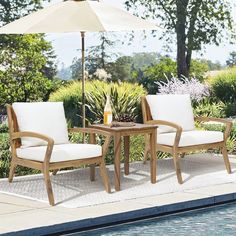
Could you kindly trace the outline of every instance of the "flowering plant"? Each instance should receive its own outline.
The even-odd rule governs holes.
[[[173,76],[170,80],[168,79],[167,78],[167,82],[160,81],[162,82],[155,82],[158,86],[158,93],[161,94],[190,94],[191,100],[198,102],[202,100],[206,97],[210,97],[210,90],[208,85],[200,82],[199,80],[195,78],[191,78],[189,79],[183,76],[179,79]]]
[[[94,76],[98,78],[99,80],[108,81],[106,80],[111,78],[111,74],[107,73],[108,72],[103,69],[97,69],[95,73],[94,72]]]

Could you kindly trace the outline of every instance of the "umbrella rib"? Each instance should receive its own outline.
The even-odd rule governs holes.
[[[99,32],[106,31],[108,31],[106,29],[99,18],[99,17],[96,12],[97,11],[94,11],[92,6],[91,5],[89,1],[86,1],[88,4],[90,8],[93,12],[97,20],[102,27],[104,29]]]

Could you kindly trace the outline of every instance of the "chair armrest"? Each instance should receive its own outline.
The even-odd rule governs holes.
[[[146,124],[157,125],[159,126],[160,125],[168,126],[176,129],[176,133],[174,142],[173,147],[175,149],[177,149],[179,145],[179,142],[181,137],[182,131],[182,127],[175,123],[163,120],[150,120],[146,122]],[[158,138],[158,133],[157,135],[157,140]]]
[[[233,124],[233,122],[229,120],[220,118],[206,117],[195,117],[195,121],[197,121],[201,123],[212,121],[220,123],[225,124],[226,127],[224,132],[224,136],[225,140],[229,137]]]
[[[182,132],[182,127],[175,123],[163,120],[150,120],[146,122],[146,124],[155,125],[159,125],[157,126],[161,125],[168,126],[174,128],[178,131],[179,129],[179,131],[181,130]]]
[[[54,140],[48,136],[38,133],[34,132],[25,131],[23,132],[14,132],[11,137],[12,141],[13,140],[24,137],[29,137],[41,139],[47,142],[47,143],[51,143],[54,144]]]
[[[79,133],[90,134],[90,143],[95,144],[95,136],[96,134],[105,136],[105,141],[103,145],[102,144],[103,156],[104,158],[106,154],[107,153],[111,138],[111,137],[110,133],[99,129],[93,128],[82,128],[74,127],[76,128],[71,128],[67,130],[71,133]]]
[[[225,119],[221,118],[207,117],[195,117],[194,119],[196,120],[194,121],[205,122],[213,121],[225,124],[231,123],[232,125],[232,121]]]
[[[47,149],[45,155],[44,162],[49,162],[51,157],[52,149],[53,151],[54,140],[51,138],[45,135],[39,133],[33,132],[25,131],[23,132],[16,132],[12,133],[11,138],[11,140],[14,140],[20,138],[26,137],[37,138],[43,140],[47,142]]]

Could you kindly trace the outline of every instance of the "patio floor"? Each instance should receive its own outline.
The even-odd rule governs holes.
[[[100,177],[98,174],[95,182],[90,182],[88,169],[83,169],[65,172],[61,172],[52,178],[54,193],[57,205],[53,207],[48,205],[46,192],[41,175],[22,177],[16,177],[11,185],[4,179],[0,180],[0,234],[8,233],[18,235],[43,235],[101,225],[155,215],[203,206],[212,205],[218,203],[236,200],[236,156],[230,156],[233,174],[227,175],[222,157],[211,154],[196,154],[187,156],[181,160],[181,165],[183,176],[185,181],[183,185],[178,185],[174,170],[172,159],[161,160],[157,161],[158,171],[157,177],[159,182],[154,185],[150,183],[149,165],[140,163],[132,163],[130,167],[130,175],[124,176],[122,171],[121,188],[123,189],[119,192],[114,192],[113,175],[113,166],[108,166],[109,174],[111,180],[112,190],[112,194],[107,194],[103,189]]]

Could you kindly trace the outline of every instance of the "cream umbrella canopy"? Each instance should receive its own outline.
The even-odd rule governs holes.
[[[58,3],[37,11],[19,19],[0,28],[0,34],[21,34],[44,33],[56,33],[77,32],[81,32],[82,46],[82,110],[83,120],[82,123],[85,128],[85,32],[97,32],[120,31],[149,30],[157,30],[158,28],[156,25],[133,15],[125,11],[100,1],[84,0],[70,0]]]

